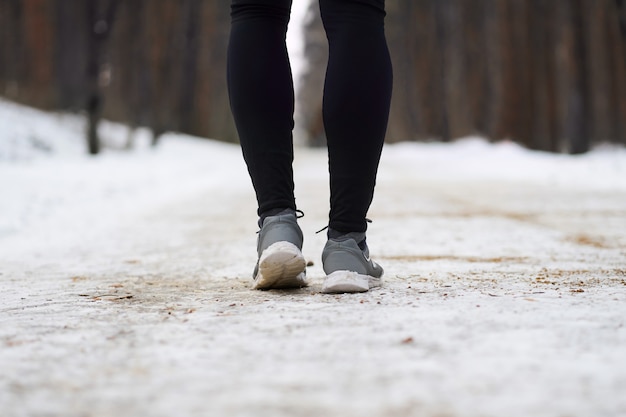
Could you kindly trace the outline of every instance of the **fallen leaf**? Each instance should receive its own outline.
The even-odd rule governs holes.
[[[74,276],[70,279],[74,282],[83,281],[88,279],[87,277],[83,276]]]

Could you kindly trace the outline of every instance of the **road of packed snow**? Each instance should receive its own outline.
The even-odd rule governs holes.
[[[474,137],[451,144],[398,143],[384,148],[368,240],[373,256],[386,268],[384,287],[366,294],[328,295],[319,293],[323,276],[319,257],[326,238],[314,232],[326,226],[328,205],[326,156],[324,150],[297,148],[295,166],[298,205],[306,214],[301,220],[312,285],[302,290],[261,292],[250,290],[255,255],[256,221],[252,189],[237,146],[169,133],[157,149],[148,148],[145,132],[138,132],[134,151],[116,150],[129,134],[120,126],[105,122],[102,131],[109,150],[94,159],[84,155],[82,118],[76,116],[47,114],[0,101],[0,416],[344,416],[626,416],[626,149],[607,145],[581,157],[530,152],[510,143],[489,144]]]

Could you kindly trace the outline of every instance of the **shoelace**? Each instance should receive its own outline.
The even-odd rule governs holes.
[[[321,229],[314,233],[318,234],[328,229],[329,227],[327,224],[325,227]],[[367,218],[365,218],[366,222],[368,223],[372,223],[372,220],[371,220]]]

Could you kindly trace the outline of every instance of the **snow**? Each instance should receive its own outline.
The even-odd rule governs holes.
[[[294,166],[298,206],[307,214],[301,219],[311,287],[295,291],[252,291],[250,275],[255,261],[255,201],[238,146],[176,134],[167,134],[158,148],[149,148],[146,132],[138,132],[136,149],[120,151],[128,133],[122,125],[104,123],[105,152],[97,158],[86,156],[82,136],[84,121],[81,116],[47,113],[0,101],[0,412],[4,416],[193,416],[216,415],[253,416],[626,416],[626,326],[626,149],[606,144],[585,155],[573,156],[531,152],[509,142],[490,144],[477,137],[450,144],[403,143],[385,146],[368,235],[372,256],[386,268],[384,287],[365,294],[321,295],[323,275],[319,258],[323,244],[328,204],[326,156],[322,149],[297,148]]]

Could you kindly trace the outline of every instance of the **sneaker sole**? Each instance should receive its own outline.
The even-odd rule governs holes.
[[[263,290],[272,289],[301,288],[308,285],[305,274],[306,262],[300,250],[297,246],[289,242],[276,242],[263,251],[259,260],[259,265],[258,272],[253,285],[253,289]]]
[[[340,271],[342,270],[333,272],[327,276],[322,287],[321,293],[355,293],[366,292],[375,287],[380,287],[382,284],[382,279],[366,275],[351,271]]]

